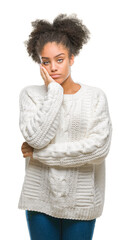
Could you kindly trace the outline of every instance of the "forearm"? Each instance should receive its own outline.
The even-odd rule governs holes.
[[[94,99],[92,112],[89,118],[88,128],[86,130],[86,136],[85,138],[78,141],[72,142],[66,142],[51,144],[40,150],[34,149],[33,158],[38,160],[44,163],[44,164],[57,166],[70,167],[75,167],[83,165],[87,163],[98,164],[105,159],[109,151],[111,141],[112,133],[112,125],[109,113],[107,101],[106,96],[101,92],[100,94],[96,95]]]
[[[20,105],[20,109],[19,126],[23,136],[27,143],[34,148],[39,149],[40,149],[48,145],[49,143],[54,137],[57,131],[59,124],[60,110],[63,99],[63,88],[57,83],[53,82],[48,85],[48,91],[47,95],[42,97],[40,95],[38,100],[35,96],[25,89],[21,92],[20,97],[19,103]]]
[[[62,143],[54,144],[50,144],[46,147],[40,150],[34,149],[33,154],[33,158],[38,160],[47,165],[54,166],[71,167],[75,167],[84,165],[88,163],[89,164],[100,164],[105,159],[108,154],[110,148],[112,132],[112,127],[110,124],[109,131],[106,135],[103,145],[99,147],[99,145],[95,143],[95,145],[93,139],[89,139],[83,140],[76,142]]]

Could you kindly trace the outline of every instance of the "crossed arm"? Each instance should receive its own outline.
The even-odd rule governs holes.
[[[95,97],[94,99],[92,112],[90,121],[89,126],[87,130],[87,137],[78,141],[73,142],[69,142],[50,144],[40,149],[33,148],[32,158],[38,160],[44,164],[51,166],[74,167],[81,166],[87,164],[100,164],[105,159],[108,154],[110,148],[112,133],[112,126],[111,119],[109,113],[108,104],[106,96],[101,90]]]

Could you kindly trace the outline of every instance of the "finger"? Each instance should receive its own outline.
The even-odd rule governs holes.
[[[27,143],[25,142],[23,142],[22,145],[23,146]]]
[[[45,77],[46,69],[41,66],[40,71],[41,71],[41,75],[42,73]]]
[[[21,152],[25,147],[23,144],[21,147]]]
[[[41,75],[45,80],[46,77],[44,72],[41,68],[40,70]]]
[[[50,76],[46,69],[43,69],[44,73],[46,77],[46,78],[50,77]]]
[[[23,157],[27,157],[31,154],[29,152],[25,152],[24,154],[23,152]]]
[[[25,144],[23,145],[22,145],[21,149],[25,149],[29,147],[27,146],[29,145]]]
[[[27,147],[22,148],[22,151],[25,151],[23,152],[28,151],[32,151],[34,149],[30,146],[25,146]]]
[[[44,69],[45,76],[47,80],[47,84],[50,80],[55,82],[51,76],[50,76],[48,72],[44,67],[45,71]]]
[[[40,65],[40,69],[43,70],[45,69],[43,65],[41,63]]]
[[[28,152],[33,150],[31,149],[33,148],[28,147],[23,148],[21,149],[22,153]]]
[[[45,71],[45,68],[41,65],[40,64],[40,69],[41,71]]]
[[[24,158],[29,157],[29,156],[26,152],[23,156]]]
[[[32,147],[26,142],[25,142],[21,145],[24,147]]]
[[[43,70],[45,75],[46,75],[46,77],[50,76],[47,70],[41,65],[41,69]]]
[[[23,156],[24,157],[32,157],[32,152],[26,152],[28,153],[24,153]]]
[[[22,153],[26,153],[30,151],[29,150],[28,148],[24,148],[22,151]]]

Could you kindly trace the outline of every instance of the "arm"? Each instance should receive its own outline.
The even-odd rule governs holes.
[[[40,149],[48,145],[49,143],[54,137],[56,133],[59,124],[60,108],[62,103],[63,97],[63,89],[61,85],[56,82],[51,82],[48,86],[48,91],[45,97],[40,94],[37,97],[28,87],[23,88],[20,93],[19,98],[19,106],[20,110],[19,119],[19,126],[23,136],[27,143],[32,147],[36,149]]]
[[[33,156],[33,158],[38,160],[47,165],[56,166],[70,167],[74,167],[81,166],[88,163],[89,164],[100,164],[105,158],[108,154],[110,147],[112,132],[112,125],[109,113],[107,99],[103,91],[100,91],[94,98],[93,103],[90,122],[89,121],[89,126],[87,130],[87,137],[79,141],[75,142],[66,142],[62,143],[50,144],[46,147],[40,150],[34,149]]]

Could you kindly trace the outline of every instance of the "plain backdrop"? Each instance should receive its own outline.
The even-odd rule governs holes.
[[[22,155],[21,146],[24,140],[19,128],[19,94],[21,89],[28,85],[42,85],[43,81],[40,75],[39,65],[32,60],[28,55],[23,42],[27,40],[32,28],[31,22],[37,19],[45,19],[52,21],[58,14],[63,13],[71,14],[75,12],[91,32],[91,38],[88,43],[82,49],[79,56],[75,57],[75,62],[72,68],[72,74],[73,80],[101,88],[106,94],[108,100],[110,113],[113,126],[113,131],[111,147],[108,157],[106,159],[106,188],[105,203],[103,213],[101,217],[97,219],[93,239],[101,240],[130,239],[129,223],[130,207],[130,193],[129,195],[130,175],[130,116],[129,112],[130,96],[130,24],[130,12],[129,1],[123,0],[108,0],[63,1],[58,0],[52,1],[17,1],[15,0],[9,1],[4,0],[0,5],[0,122],[0,132],[1,136],[0,153],[0,220],[1,222],[0,239],[29,240],[29,235],[24,210],[18,209],[18,203],[24,179],[25,167],[25,160]]]

